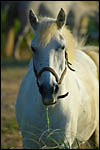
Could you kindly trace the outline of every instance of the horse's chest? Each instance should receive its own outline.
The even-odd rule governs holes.
[[[46,130],[48,126],[47,119],[46,108],[37,108],[33,107],[35,108],[30,108],[30,111],[28,108],[27,111],[25,113],[25,123],[27,120],[27,123],[33,125],[31,126],[35,126],[43,130]],[[69,124],[69,113],[67,116],[67,113],[65,117],[65,114],[61,111],[63,110],[59,109],[54,108],[52,109],[48,109],[48,113],[49,127],[54,130],[55,129],[65,129],[67,124],[68,122]]]

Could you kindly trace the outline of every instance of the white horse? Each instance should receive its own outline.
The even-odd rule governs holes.
[[[98,141],[98,133],[99,125],[98,127],[99,119],[99,96],[98,69],[96,64],[89,55],[82,51],[75,48],[75,42],[73,37],[69,30],[65,26],[65,13],[63,9],[61,9],[58,14],[57,18],[53,19],[45,17],[39,20],[35,14],[31,9],[29,15],[29,20],[34,32],[34,37],[31,44],[32,49],[34,54],[34,57],[30,63],[28,72],[25,76],[22,82],[18,95],[16,105],[16,116],[18,123],[20,129],[23,137],[23,148],[39,148],[45,146],[49,147],[61,145],[65,144],[70,147],[75,144],[75,139],[83,142],[83,143],[90,139],[94,132],[96,132],[97,138]],[[47,124],[46,118],[46,108],[48,108],[49,122]],[[47,130],[49,124],[49,131]],[[72,67],[70,66],[72,62]]]

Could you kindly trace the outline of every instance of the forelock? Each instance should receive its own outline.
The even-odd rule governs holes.
[[[53,18],[52,20],[47,18],[43,18],[43,20],[41,19],[39,23],[38,28],[36,32],[37,35],[38,33],[38,40],[39,44],[40,44],[45,47],[50,41],[50,40],[54,34],[55,32],[56,30],[57,32],[57,25],[55,20]]]

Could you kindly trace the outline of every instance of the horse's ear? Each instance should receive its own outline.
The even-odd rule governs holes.
[[[36,30],[37,26],[38,20],[37,16],[35,14],[32,9],[29,11],[29,19],[30,23],[34,30]]]
[[[61,8],[58,14],[56,22],[57,22],[57,25],[59,29],[65,24],[65,11]]]

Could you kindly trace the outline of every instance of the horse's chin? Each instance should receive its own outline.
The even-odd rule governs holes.
[[[56,104],[56,101],[55,100],[47,101],[43,100],[43,104],[46,106],[48,106]]]
[[[46,106],[48,106],[56,104],[56,102],[52,103],[42,103]]]

